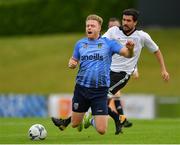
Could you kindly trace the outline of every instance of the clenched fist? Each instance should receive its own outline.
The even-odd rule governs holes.
[[[72,69],[76,68],[78,64],[78,60],[77,60],[72,57],[73,58],[70,58],[68,65],[68,67]]]
[[[132,40],[128,40],[126,44],[126,47],[130,50],[134,49],[134,45],[135,45],[133,41]]]

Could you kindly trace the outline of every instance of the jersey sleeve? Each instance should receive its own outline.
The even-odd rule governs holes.
[[[110,47],[113,55],[115,53],[119,54],[121,49],[123,48],[123,45],[119,43],[114,40],[110,40]]]
[[[144,32],[143,34],[144,38],[143,36],[144,40],[144,45],[149,51],[153,53],[154,52],[156,52],[159,48],[157,45],[152,39],[149,34]]]
[[[78,60],[80,59],[80,55],[79,50],[80,47],[78,46],[80,46],[78,41],[75,45],[72,57]]]
[[[102,36],[103,37],[105,37],[111,39],[111,32],[109,28]]]
[[[105,37],[109,39],[113,39],[114,34],[116,30],[116,29],[120,29],[116,26],[114,26],[110,28],[103,34],[102,38],[103,37]]]

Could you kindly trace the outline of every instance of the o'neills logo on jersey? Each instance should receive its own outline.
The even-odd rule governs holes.
[[[101,54],[96,53],[93,55],[87,55],[81,56],[81,60],[83,61],[88,60],[98,60],[103,61],[103,56],[99,55]]]

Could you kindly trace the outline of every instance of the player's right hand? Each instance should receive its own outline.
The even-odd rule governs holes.
[[[133,50],[134,49],[134,45],[135,45],[133,41],[132,40],[128,40],[126,44],[126,46],[129,50]]]
[[[78,63],[77,59],[76,61],[73,57],[71,58],[70,59],[68,65],[69,68],[73,69],[77,67]]]
[[[126,47],[129,51],[129,57],[133,57],[134,55],[134,45],[135,45],[133,41],[132,40],[128,40],[126,44]]]

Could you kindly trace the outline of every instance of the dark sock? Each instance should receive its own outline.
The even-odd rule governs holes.
[[[123,115],[124,114],[123,109],[121,105],[121,101],[119,100],[114,100],[115,105],[117,112],[121,115]]]
[[[118,121],[119,121],[119,115],[115,112],[113,110],[112,111],[110,107],[108,107],[108,114],[113,118],[115,122]]]
[[[68,118],[67,119],[68,124],[70,124],[71,120],[71,116]]]

